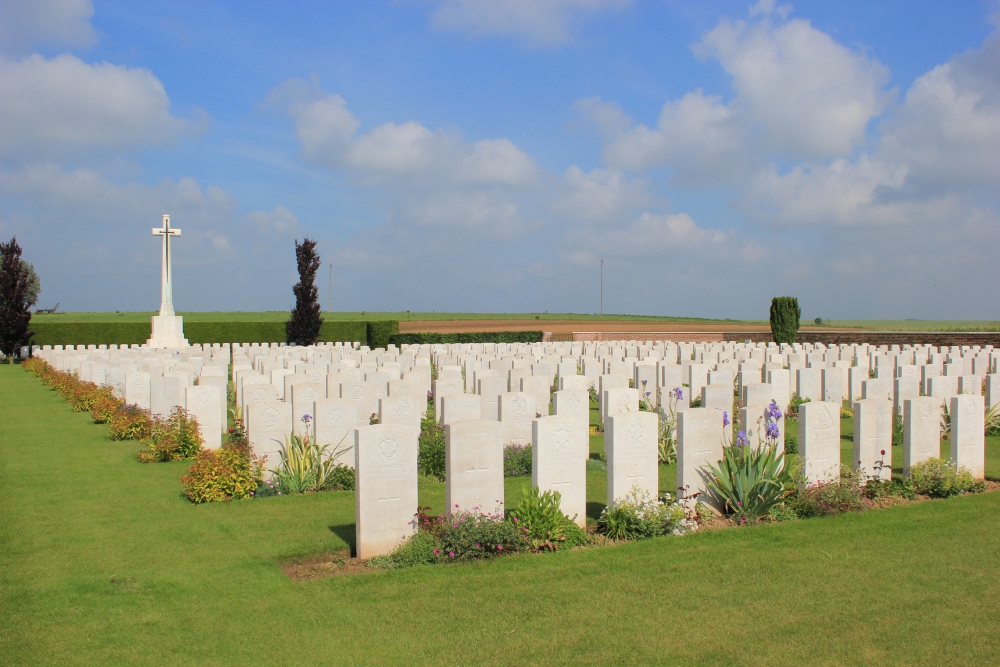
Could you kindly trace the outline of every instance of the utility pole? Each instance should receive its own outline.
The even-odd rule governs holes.
[[[329,264],[329,283],[328,306],[328,312],[332,312],[332,303],[333,281],[333,265],[331,261]]]
[[[600,261],[600,316],[602,320],[603,318],[603,258]]]

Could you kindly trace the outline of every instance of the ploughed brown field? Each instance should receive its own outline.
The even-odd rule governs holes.
[[[575,332],[723,332],[730,331],[753,332],[770,332],[770,326],[735,322],[670,322],[614,320],[570,320],[490,319],[488,320],[454,320],[400,321],[400,333],[432,332],[437,333],[457,333],[461,332],[538,330],[559,334],[569,334]],[[852,330],[833,327],[803,327],[803,329],[819,331],[847,331]]]

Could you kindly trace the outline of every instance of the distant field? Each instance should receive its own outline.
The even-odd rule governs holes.
[[[323,319],[331,321],[382,320],[395,319],[405,322],[410,321],[498,320],[615,321],[725,323],[767,324],[765,320],[758,321],[742,320],[614,314],[597,315],[583,314],[507,313],[391,312],[322,312]],[[48,315],[34,315],[31,321],[44,322],[99,322],[114,321],[129,322],[146,321],[157,312],[69,312],[64,314]],[[188,321],[286,321],[290,315],[287,311],[240,312],[178,312]]]
[[[475,322],[474,329],[496,329],[488,323],[495,319],[497,325],[521,329],[530,321],[561,323],[584,322],[631,322],[641,326],[642,330],[655,330],[648,325],[659,323],[675,325],[689,323],[695,325],[689,329],[702,331],[747,329],[752,330],[768,326],[768,320],[713,319],[709,318],[614,314],[599,315],[567,313],[464,313],[441,312],[323,312],[323,318],[329,321],[346,321],[398,319],[406,331],[425,330],[405,323],[436,322]],[[812,319],[803,319],[802,329],[806,331],[840,330],[847,329],[883,331],[1000,331],[1000,320],[825,320],[823,327],[812,326]],[[32,322],[132,322],[147,321],[156,312],[71,312],[57,315],[33,315]],[[290,315],[287,311],[241,312],[179,312],[188,322],[229,321],[286,321]],[[426,330],[458,331],[462,326],[439,326],[429,326]],[[538,328],[551,329],[567,329],[566,325],[544,327],[540,324]],[[604,330],[618,329],[605,325],[597,328]],[[568,327],[577,330],[591,330],[587,327]],[[681,330],[676,325],[663,330]],[[632,326],[620,330],[635,330]],[[513,321],[524,322],[516,326]]]

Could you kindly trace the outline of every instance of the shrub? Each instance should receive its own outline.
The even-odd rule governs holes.
[[[315,250],[316,242],[305,237],[301,245],[296,239],[295,244],[296,262],[300,281],[294,285],[295,305],[291,312],[286,328],[288,342],[300,345],[309,345],[317,341],[323,320],[320,314],[320,306],[318,300],[318,290],[314,283],[316,274],[322,262]]]
[[[504,477],[513,477],[530,475],[532,467],[532,451],[530,445],[507,444],[504,448],[503,454],[504,460]]]
[[[794,394],[791,398],[786,411],[786,420],[797,421],[799,417],[799,409],[802,404],[810,402],[811,398],[801,398],[798,394]]]
[[[459,343],[527,343],[542,342],[544,335],[542,331],[508,331],[504,332],[473,332],[451,333],[417,333],[395,334],[391,336],[389,342],[396,345],[446,344]]]
[[[367,560],[369,566],[389,569],[393,569],[440,562],[440,540],[431,532],[419,531],[406,540],[390,553]]]
[[[436,478],[440,481],[444,481],[446,474],[445,445],[445,436],[444,427],[431,417],[424,417],[421,421],[421,428],[418,445],[418,470],[421,474]]]
[[[525,489],[518,504],[510,513],[511,519],[523,531],[533,550],[544,550],[555,551],[560,545],[573,546],[586,543],[588,539],[585,532],[563,513],[560,506],[561,496],[558,492],[548,491],[540,493],[538,487],[533,487],[530,492]]]
[[[473,511],[456,513],[445,516],[438,533],[440,544],[440,556],[449,560],[467,560],[486,559],[527,550],[531,546],[531,542],[517,522],[505,520],[502,514],[485,514]]]
[[[76,412],[90,412],[96,402],[102,396],[102,388],[92,382],[76,380],[68,393],[67,398],[72,408]],[[110,393],[110,388],[104,388],[104,393]]]
[[[186,498],[194,503],[223,502],[252,496],[263,478],[263,457],[258,457],[253,454],[248,446],[229,442],[216,450],[202,450],[196,455],[195,460],[181,480]]]
[[[770,322],[773,340],[778,344],[786,343],[790,344],[795,342],[801,316],[801,312],[797,298],[793,297],[774,297],[771,302],[770,313]]]
[[[915,464],[910,469],[910,480],[913,490],[917,493],[934,497],[944,498],[966,493],[978,493],[985,490],[985,484],[980,480],[975,480],[969,470],[963,466],[956,466],[953,462],[938,458],[931,458]]]
[[[784,445],[785,447],[785,455],[797,455],[799,452],[797,437],[786,432]]]
[[[107,391],[103,391],[94,402],[91,408],[91,415],[94,422],[100,424],[108,423],[112,418],[116,411],[122,406],[124,402],[113,394],[111,388],[103,388]]]
[[[598,521],[599,529],[610,539],[623,541],[648,538],[669,534],[681,535],[697,529],[697,522],[688,518],[686,508],[677,502],[671,503],[668,494],[663,500],[653,497],[647,492],[636,486],[623,498],[614,502],[603,510]]]
[[[110,436],[112,440],[141,440],[149,437],[152,432],[153,422],[149,411],[134,404],[128,404],[122,403],[114,413],[109,421]]]
[[[40,358],[36,357],[31,357],[22,362],[22,368],[36,377],[40,377],[44,371],[48,368],[48,364]]]
[[[174,407],[167,419],[153,418],[149,436],[141,440],[148,450],[139,452],[137,457],[140,462],[163,462],[193,458],[202,448],[204,443],[197,420],[183,408]]]
[[[864,495],[863,489],[866,478],[863,471],[853,471],[849,468],[842,467],[840,477],[834,480],[820,482],[799,491],[791,503],[796,515],[803,518],[834,515],[846,512],[859,512],[869,508],[871,504]]]

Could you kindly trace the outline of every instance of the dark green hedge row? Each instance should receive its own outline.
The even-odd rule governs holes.
[[[36,332],[31,341],[33,345],[143,344],[151,335],[150,323],[138,322],[104,322],[78,323],[44,322],[29,325]],[[257,343],[286,342],[285,322],[186,322],[184,326],[185,335],[190,343]],[[398,321],[370,323],[362,321],[334,322],[324,322],[320,330],[320,340],[324,342],[366,342],[372,347],[384,347],[386,343],[372,345],[370,324],[379,324],[378,331],[382,331],[381,325],[393,325],[398,333]]]
[[[392,337],[399,334],[399,322],[394,320],[386,320],[382,321],[369,321],[367,324],[367,344],[371,349],[382,348],[386,348],[389,344]]]
[[[501,331],[495,332],[434,333],[417,333],[399,334],[392,336],[390,342],[397,345],[409,344],[413,345],[426,344],[481,343],[526,343],[543,342],[543,331]]]

